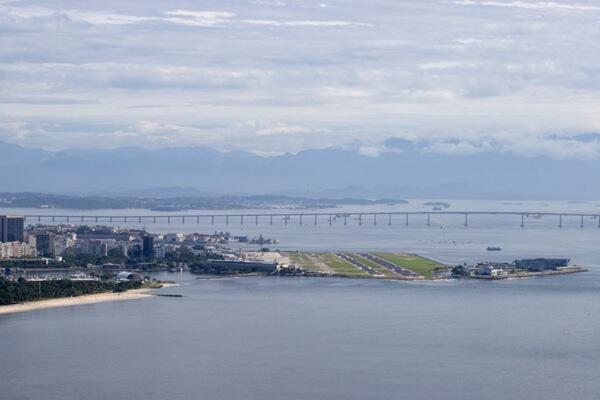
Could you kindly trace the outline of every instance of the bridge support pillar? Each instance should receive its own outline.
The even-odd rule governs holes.
[[[153,217],[153,223],[156,223],[156,217]]]
[[[226,225],[230,224],[229,223],[229,216],[226,216]]]
[[[258,215],[256,215],[255,218],[255,225],[258,225]]]
[[[301,214],[299,217],[299,225],[303,225],[303,217]]]
[[[408,226],[409,224],[409,216],[408,212],[405,216],[405,225]]]
[[[66,218],[67,223],[68,222],[70,221],[70,217],[68,215]]]
[[[273,215],[270,215],[270,225],[273,225]]]
[[[140,217],[138,217],[138,223],[141,223],[142,218]]]
[[[428,213],[427,216],[427,226],[430,226],[430,213]]]
[[[244,217],[242,214],[240,217],[240,225],[243,225],[244,223]]]
[[[54,222],[55,222],[55,218],[53,215],[52,220]]]
[[[347,214],[344,214],[344,226],[348,225],[347,224]]]
[[[38,222],[42,221],[41,220],[41,218],[39,215],[38,217]]]
[[[358,218],[359,224],[359,226],[362,226],[362,214],[359,214]]]
[[[377,224],[377,214],[373,214],[373,225],[376,226]]]
[[[214,216],[211,216],[211,225],[214,225]]]
[[[169,217],[171,216],[167,217],[167,221],[169,225],[171,222],[171,217]]]
[[[525,216],[523,213],[521,216],[521,223],[520,227],[523,228],[524,228],[525,224]]]
[[[561,228],[562,228],[562,215],[559,215],[559,222],[558,227]]]
[[[329,222],[329,226],[333,225],[332,224],[333,216],[331,215],[329,215],[328,222]]]
[[[468,214],[465,214],[464,222],[464,226],[467,227],[468,225]]]
[[[317,214],[315,214],[314,217],[314,224],[316,227],[317,223]]]
[[[598,226],[600,229],[600,215],[597,216],[598,222]]]
[[[581,219],[580,228],[583,229],[584,227],[584,217],[582,214]]]
[[[284,224],[287,225],[288,225],[289,219],[290,219],[289,215],[285,215],[284,218]]]
[[[196,222],[199,226],[200,222],[200,218],[198,215],[196,218]]]
[[[185,224],[185,216],[182,216],[182,224]]]
[[[391,226],[392,224],[392,215],[390,214],[388,214],[388,226]]]

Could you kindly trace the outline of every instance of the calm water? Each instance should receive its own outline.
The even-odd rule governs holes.
[[[1,399],[381,399],[600,399],[600,233],[594,220],[582,231],[573,220],[560,231],[553,220],[532,220],[524,230],[518,227],[520,221],[479,217],[466,230],[458,219],[436,220],[432,227],[395,225],[331,226],[290,225],[227,227],[232,233],[263,234],[280,238],[282,247],[316,249],[371,249],[416,251],[447,262],[492,258],[509,260],[522,256],[565,256],[592,269],[587,273],[560,277],[494,282],[449,281],[430,283],[415,283],[328,279],[259,278],[199,280],[188,274],[163,275],[182,284],[164,291],[184,294],[183,299],[156,298],[46,310],[0,317]],[[532,206],[561,209],[596,209],[595,204],[541,203]],[[147,226],[158,231],[202,231],[196,225]],[[485,252],[486,245],[500,245],[505,250],[498,255]],[[504,207],[530,207],[498,204]]]
[[[600,278],[596,272],[566,277],[489,283],[471,282],[406,283],[329,279],[256,278],[215,280],[195,280],[186,275],[177,276],[185,283],[168,291],[186,295],[181,299],[157,298],[55,309],[0,317],[1,399],[337,399],[596,399],[600,394],[600,301]]]

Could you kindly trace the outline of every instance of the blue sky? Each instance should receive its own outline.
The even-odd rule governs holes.
[[[204,145],[223,150],[245,150],[268,155],[334,146],[352,148],[371,157],[391,150],[383,142],[391,136],[420,142],[424,151],[459,154],[493,151],[564,158],[599,158],[600,144],[595,133],[600,131],[600,3],[593,1],[370,0],[126,1],[0,1],[0,140],[50,149],[77,147],[108,148],[122,146],[158,147]]]

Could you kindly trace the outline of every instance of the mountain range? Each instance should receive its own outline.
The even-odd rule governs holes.
[[[526,157],[492,151],[466,155],[452,155],[427,152],[416,143],[391,138],[386,143],[387,152],[376,156],[363,155],[354,149],[329,148],[275,156],[261,156],[242,151],[222,152],[206,147],[188,147],[149,149],[131,147],[111,149],[79,149],[52,151],[0,142],[0,169],[2,173],[1,192],[32,192],[116,195],[184,196],[218,194],[269,194],[329,198],[349,197],[358,198],[409,198],[552,199],[579,200],[600,199],[600,160],[562,160],[545,157]]]

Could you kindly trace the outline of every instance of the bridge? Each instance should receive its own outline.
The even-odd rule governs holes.
[[[169,215],[163,214],[141,215],[74,215],[58,214],[54,215],[46,214],[24,215],[26,222],[78,222],[83,223],[87,222],[102,223],[128,222],[147,223],[179,223],[214,224],[219,222],[227,224],[234,223],[239,223],[240,225],[265,223],[273,225],[274,221],[282,220],[284,224],[296,223],[300,225],[308,223],[315,225],[322,223],[331,225],[340,221],[344,225],[348,225],[349,221],[355,220],[358,225],[369,224],[375,225],[382,224],[391,225],[400,218],[400,222],[407,226],[412,217],[421,217],[425,222],[426,226],[431,226],[431,216],[459,216],[464,218],[464,226],[469,227],[469,216],[513,216],[520,220],[520,226],[525,227],[527,219],[531,217],[539,219],[547,217],[555,218],[558,228],[563,228],[563,219],[570,218],[577,218],[582,229],[585,225],[585,219],[595,219],[600,229],[600,211],[595,213],[567,213],[545,212],[515,211],[395,211],[393,212],[344,212],[340,213],[322,212],[235,213],[195,214],[179,214]]]

